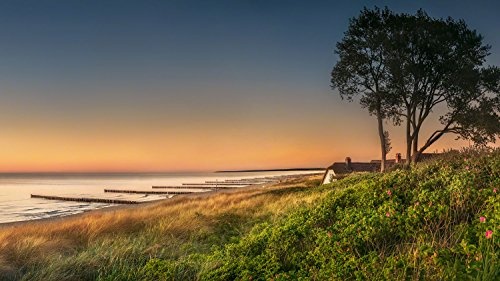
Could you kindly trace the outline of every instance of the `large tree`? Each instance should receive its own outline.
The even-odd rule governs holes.
[[[459,137],[472,140],[477,144],[483,144],[494,141],[500,131],[498,100],[500,73],[498,67],[484,66],[486,58],[489,54],[490,46],[483,43],[483,37],[474,30],[470,29],[463,20],[443,19],[433,19],[421,10],[414,15],[394,15],[401,24],[393,27],[393,32],[389,34],[388,66],[391,73],[393,90],[398,94],[400,107],[395,113],[406,122],[407,132],[407,161],[417,161],[423,152],[445,134],[454,133]],[[435,131],[419,147],[419,138],[422,126],[433,111],[440,112],[439,117],[442,127]]]
[[[425,150],[445,134],[454,133],[459,137],[472,140],[479,145],[495,140],[500,131],[499,99],[500,71],[497,67],[484,66],[485,60],[489,53],[490,47],[482,42],[484,38],[475,31],[468,28],[464,21],[456,21],[452,19],[433,19],[420,9],[415,15],[405,14],[396,14],[387,9],[381,10],[376,8],[372,10],[364,9],[358,18],[352,20],[343,40],[336,46],[341,58],[332,72],[332,85],[337,88],[342,95],[352,99],[355,94],[362,94],[361,103],[378,116],[379,125],[382,118],[391,118],[396,125],[405,122],[406,129],[407,162],[416,161]],[[431,134],[420,147],[419,140],[422,127],[433,111],[438,113],[442,127]],[[382,86],[370,92],[365,89],[379,81],[372,78],[382,77]],[[374,57],[370,48],[375,48],[379,55]],[[373,45],[372,37],[380,38]],[[377,75],[378,71],[382,71],[382,75]]]
[[[418,160],[422,153],[446,133],[453,133],[461,138],[473,140],[477,144],[484,144],[495,140],[500,131],[499,105],[498,101],[500,74],[498,67],[484,66],[486,58],[489,54],[490,46],[483,43],[483,37],[474,30],[469,29],[464,20],[436,19],[430,17],[420,9],[415,15],[391,13],[391,23],[386,48],[386,64],[391,77],[390,88],[397,100],[398,107],[392,107],[396,110],[390,114],[397,122],[403,120],[406,124],[407,163]],[[442,126],[431,134],[420,147],[419,141],[420,133],[423,125],[433,111],[439,114],[438,118]]]
[[[332,89],[338,89],[341,97],[346,99],[351,102],[355,96],[360,96],[360,102],[361,106],[367,109],[370,114],[376,116],[381,152],[381,171],[384,171],[386,164],[387,146],[386,142],[387,140],[384,128],[384,120],[387,116],[387,113],[394,111],[388,101],[392,100],[386,97],[389,93],[388,89],[388,85],[390,78],[386,64],[386,52],[385,47],[388,39],[386,26],[388,25],[387,20],[391,13],[382,12],[379,9],[373,10],[364,9],[358,17],[350,20],[349,26],[342,41],[337,43],[335,53],[340,57],[336,65],[335,65],[331,74],[331,83]]]

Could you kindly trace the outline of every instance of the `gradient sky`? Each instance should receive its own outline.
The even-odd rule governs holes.
[[[379,155],[376,121],[356,103],[341,101],[336,92],[330,90],[329,74],[335,62],[334,47],[347,28],[349,18],[357,15],[363,7],[386,6],[396,11],[413,12],[422,7],[432,16],[461,18],[485,36],[485,42],[492,45],[488,63],[500,65],[500,5],[498,1],[345,1],[196,1],[182,0],[160,1],[31,1],[0,1],[0,172],[139,171],[172,171],[319,166],[325,166],[348,155],[355,161],[375,159]],[[403,128],[390,128],[393,140],[393,153],[403,150]],[[433,146],[431,150],[468,145],[448,136]],[[435,127],[429,121],[427,133]]]

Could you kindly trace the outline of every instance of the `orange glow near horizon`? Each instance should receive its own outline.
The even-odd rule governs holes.
[[[184,126],[170,122],[155,122],[136,124],[131,120],[121,123],[112,122],[104,117],[98,122],[80,123],[77,127],[65,122],[51,121],[50,126],[45,125],[47,120],[37,121],[22,119],[3,133],[0,143],[0,172],[152,172],[175,171],[208,171],[234,169],[259,169],[305,167],[324,167],[335,161],[342,161],[348,155],[355,161],[368,161],[372,159],[379,159],[378,142],[374,120],[360,112],[353,122],[354,126],[347,127],[340,122],[334,122],[334,118],[328,119],[324,116],[335,115],[330,111],[325,111],[311,117],[305,122],[285,116],[267,120],[267,114],[262,118],[257,117],[249,118],[223,119],[207,121],[201,118],[196,121],[184,120]],[[404,152],[401,128],[391,130],[393,141],[393,148],[388,157],[392,159],[396,152]],[[444,148],[466,146],[468,142],[456,141],[450,135],[439,142],[428,151],[440,150]],[[355,104],[345,105],[354,108]]]

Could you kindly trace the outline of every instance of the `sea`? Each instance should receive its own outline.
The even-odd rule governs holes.
[[[244,179],[312,173],[317,173],[321,171],[268,171],[264,172],[238,172],[216,173],[160,173],[140,174],[136,173],[126,174],[122,173],[116,174],[0,174],[0,224],[65,216],[108,207],[116,205],[114,204],[78,202],[61,201],[31,198],[31,194],[71,197],[107,198],[124,200],[141,201],[168,200],[173,195],[149,195],[139,194],[105,193],[103,189],[138,190],[152,190],[151,186],[178,186],[184,183],[203,183],[207,181],[220,181],[236,179]]]

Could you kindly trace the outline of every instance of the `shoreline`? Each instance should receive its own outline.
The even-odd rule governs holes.
[[[77,218],[89,215],[100,214],[98,213],[104,214],[124,210],[129,210],[148,207],[161,204],[174,204],[178,201],[186,198],[191,199],[207,197],[217,194],[226,193],[231,193],[243,190],[262,188],[263,187],[268,187],[281,184],[289,180],[288,178],[287,180],[274,183],[271,184],[267,183],[231,189],[222,189],[203,192],[177,195],[172,198],[167,198],[154,201],[137,204],[124,204],[100,208],[101,209],[95,209],[73,214],[36,219],[12,222],[0,223],[0,231],[10,227],[17,227],[56,222]],[[302,179],[310,175],[302,175],[297,178]]]

